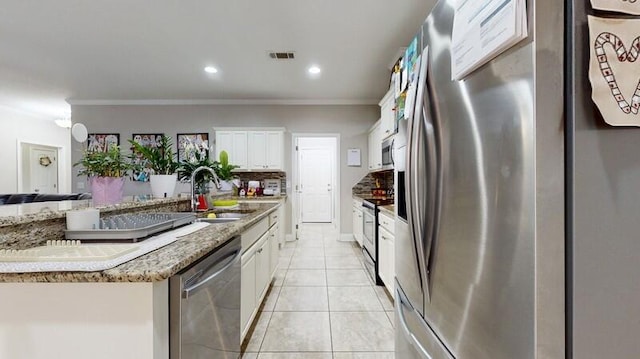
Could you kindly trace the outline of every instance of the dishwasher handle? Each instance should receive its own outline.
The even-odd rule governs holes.
[[[232,257],[223,267],[212,274],[206,277],[205,279],[199,280],[194,284],[187,288],[182,291],[182,298],[186,299],[193,295],[203,288],[208,282],[214,279],[233,265],[240,260],[241,256],[241,249],[237,249],[222,258],[219,262],[215,263],[212,267],[216,267],[226,259]]]

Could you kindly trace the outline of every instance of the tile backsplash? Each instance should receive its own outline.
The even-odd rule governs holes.
[[[240,178],[239,179],[244,182],[251,181],[263,181],[267,179],[280,179],[280,186],[281,194],[286,194],[286,172],[280,171],[274,171],[272,172],[238,172],[234,173],[234,177]]]
[[[393,189],[394,185],[394,174],[393,170],[386,170],[388,171],[373,172],[368,174],[360,180],[357,184],[353,186],[352,190],[352,194],[357,195],[367,195],[371,194],[372,189],[376,188],[376,180],[379,180],[380,188],[387,189]]]

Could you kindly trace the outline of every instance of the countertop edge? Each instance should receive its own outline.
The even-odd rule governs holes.
[[[211,225],[181,238],[177,241],[115,267],[101,271],[89,272],[41,272],[19,273],[0,273],[0,281],[5,283],[30,282],[48,283],[59,282],[72,283],[113,282],[159,282],[167,279],[181,271],[211,252],[228,242],[231,238],[242,233],[249,227],[257,223],[276,210],[282,204],[276,203],[256,204],[261,209],[256,209],[254,214],[232,223]],[[200,236],[204,234],[213,236],[203,240]],[[181,251],[186,253],[171,254],[171,251]]]

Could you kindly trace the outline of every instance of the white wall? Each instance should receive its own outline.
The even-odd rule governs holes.
[[[309,105],[291,106],[268,105],[244,106],[228,105],[152,106],[72,106],[73,123],[80,122],[85,124],[90,132],[112,132],[119,133],[121,143],[126,149],[132,133],[144,133],[163,132],[171,136],[176,143],[176,133],[208,132],[211,140],[214,136],[213,127],[285,127],[287,131],[285,135],[285,169],[288,182],[292,179],[291,133],[340,133],[340,146],[341,233],[350,233],[352,224],[351,217],[351,189],[367,172],[367,131],[380,115],[378,105],[358,106],[313,106]],[[348,148],[360,148],[363,155],[361,167],[346,167],[346,152]],[[147,185],[128,183],[126,190],[129,194],[148,193]],[[291,201],[287,201],[287,218],[291,218]],[[74,150],[74,161],[79,160],[79,152]],[[78,192],[77,185],[78,181],[74,176],[74,189]],[[287,232],[290,232],[290,225],[286,224]],[[80,145],[74,144],[76,149],[80,149]]]
[[[0,163],[2,163],[2,174],[0,178],[0,193],[14,193],[18,191],[18,153],[18,141],[62,148],[61,155],[59,159],[59,184],[60,193],[71,193],[71,148],[70,131],[56,125],[52,119],[46,119],[0,105]]]

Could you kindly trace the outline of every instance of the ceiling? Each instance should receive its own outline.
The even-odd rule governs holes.
[[[201,103],[265,103],[374,104],[383,96],[388,85],[390,64],[416,32],[434,1],[416,0],[305,0],[121,0],[99,1],[73,0],[3,0],[0,11],[0,104],[44,115],[58,116],[72,104]],[[268,51],[294,51],[297,59],[276,61],[269,58]],[[306,70],[313,64],[320,66],[323,72],[313,79]],[[202,70],[208,64],[220,69],[216,75],[207,74]]]

